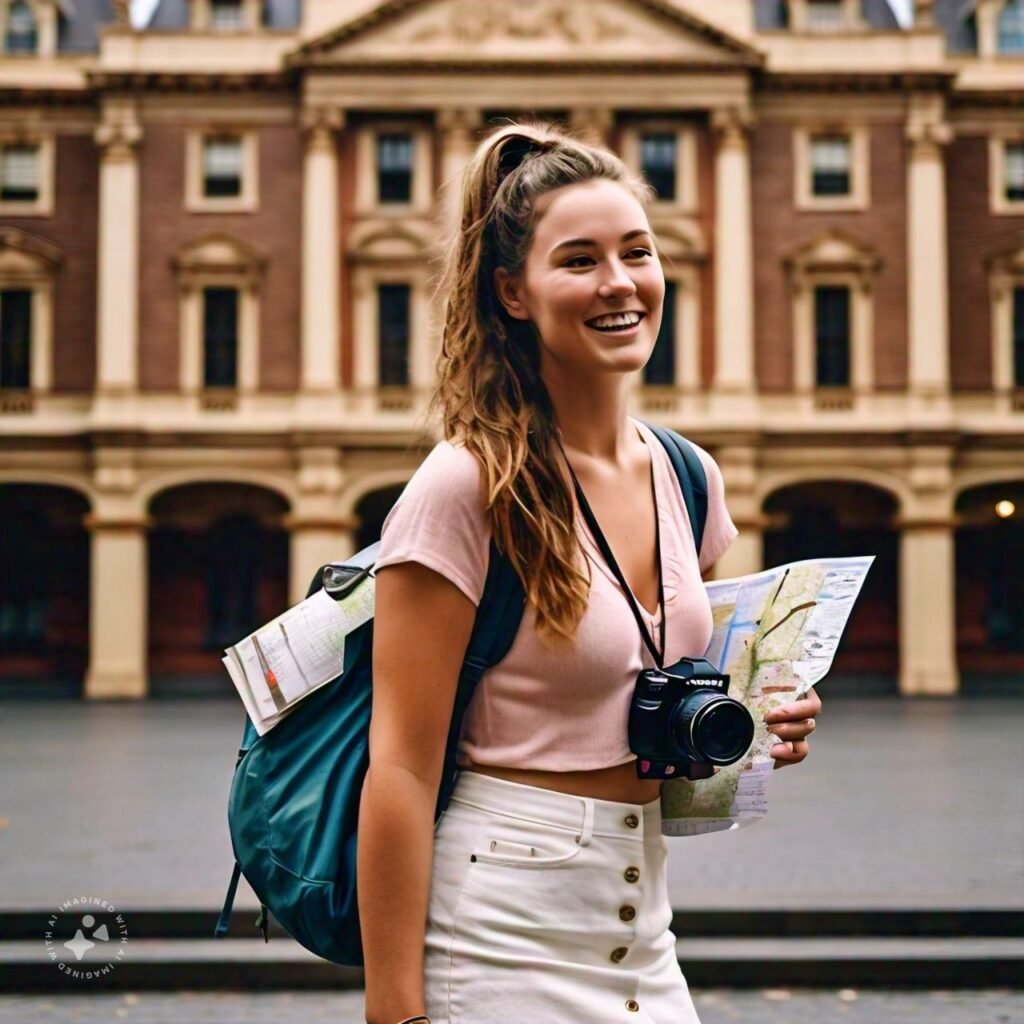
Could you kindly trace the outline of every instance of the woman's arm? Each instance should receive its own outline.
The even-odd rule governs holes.
[[[404,562],[385,567],[377,573],[373,649],[373,703],[369,737],[370,763],[362,791],[358,829],[357,888],[365,966],[367,1024],[391,1024],[424,1012],[424,938],[432,864],[434,812],[459,674],[475,617],[475,606],[453,583],[417,562]]]

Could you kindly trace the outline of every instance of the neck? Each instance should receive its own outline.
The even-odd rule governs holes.
[[[549,364],[542,367],[542,376],[550,396],[560,430],[562,443],[567,452],[622,467],[626,466],[640,439],[629,419],[627,411],[631,374],[615,373],[596,374],[585,378],[571,368]]]

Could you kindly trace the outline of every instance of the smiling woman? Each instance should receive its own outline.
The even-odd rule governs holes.
[[[709,454],[691,443],[707,481],[707,518],[698,552],[676,473],[652,429],[627,414],[632,381],[652,356],[662,316],[666,286],[646,208],[651,192],[612,153],[546,127],[510,125],[484,140],[463,176],[461,216],[442,287],[447,302],[435,397],[445,432],[387,516],[377,556],[370,761],[360,807],[357,871],[369,1024],[396,1024],[426,1010],[433,1024],[504,1024],[511,1019],[567,1024],[585,1020],[637,1019],[659,1024],[698,1024],[676,956],[661,823],[660,781],[640,772],[628,732],[628,713],[641,673],[706,651],[713,623],[702,577],[735,538],[720,471]],[[459,770],[449,805],[430,832],[460,666],[485,587],[492,541],[520,578],[526,598],[518,631],[504,658],[483,672],[466,710],[455,756]],[[814,723],[779,733],[792,760]]]

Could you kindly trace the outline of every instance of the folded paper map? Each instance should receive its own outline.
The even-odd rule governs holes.
[[[797,700],[824,677],[831,665],[849,616],[874,556],[816,559],[791,563],[750,575],[706,584],[713,615],[713,635],[705,657],[730,679],[728,695],[743,702],[754,717],[757,730],[749,753],[737,763],[721,769],[711,778],[694,782],[684,779],[665,780],[661,789],[662,833],[671,836],[685,836],[745,826],[764,817],[767,812],[767,781],[774,765],[769,751],[778,740],[766,727],[762,717],[771,709]]]
[[[373,616],[375,580],[369,576],[338,601],[323,590],[300,602],[226,651],[223,662],[257,732],[261,736],[275,726],[296,704],[315,690],[341,675],[344,664],[345,637]]]

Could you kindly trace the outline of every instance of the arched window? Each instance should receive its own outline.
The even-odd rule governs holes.
[[[7,53],[27,53],[34,54],[37,50],[37,30],[35,18],[31,6],[23,0],[15,0],[9,5],[5,41],[5,49]]]
[[[997,25],[997,50],[1001,53],[1012,53],[1017,54],[1024,53],[1024,0],[1009,0],[1003,6],[1000,12]]]

